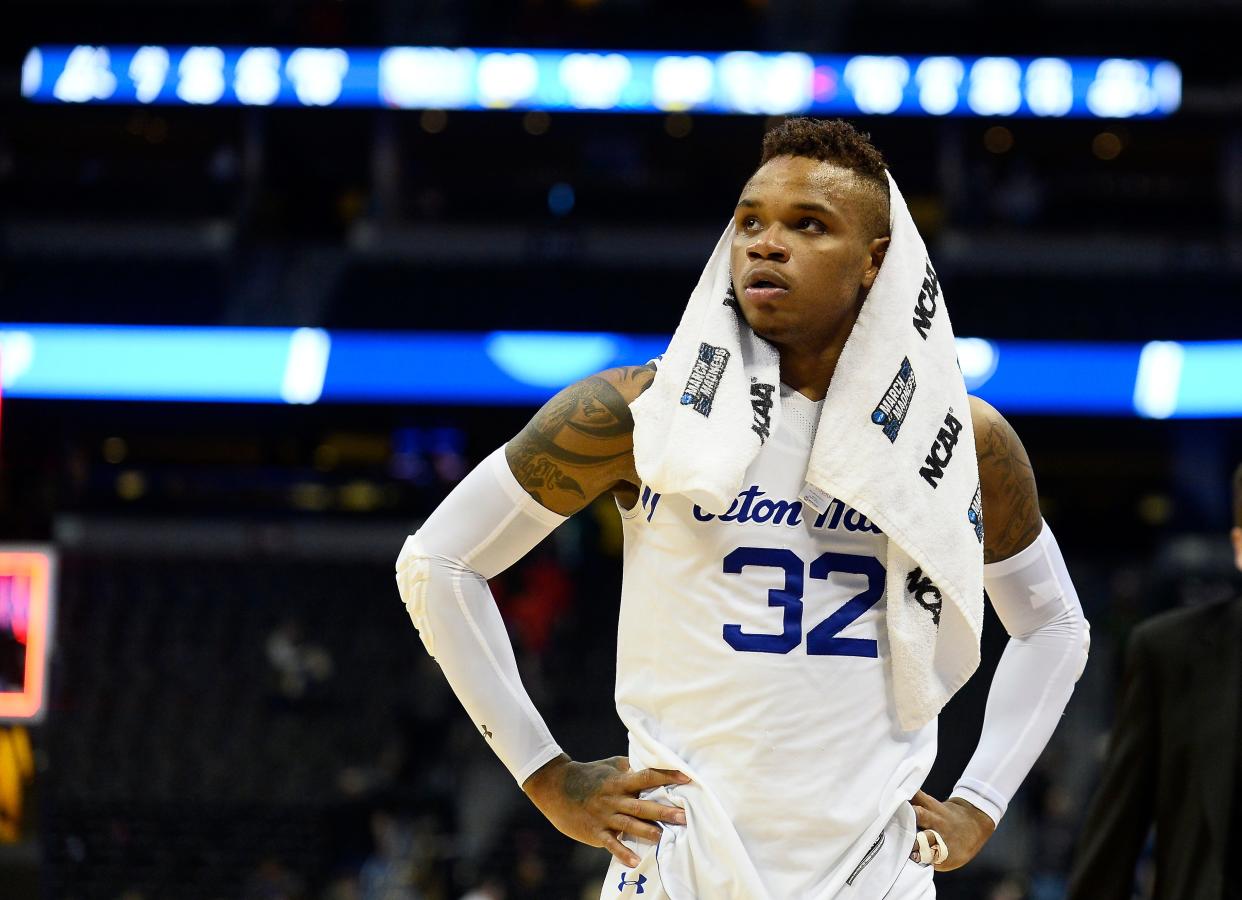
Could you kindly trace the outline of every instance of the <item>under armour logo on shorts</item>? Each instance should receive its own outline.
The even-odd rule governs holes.
[[[622,873],[620,882],[617,888],[618,892],[623,892],[627,886],[637,886],[636,894],[644,894],[644,885],[647,879],[645,875],[638,875],[637,880],[632,881],[628,880],[625,873]]]

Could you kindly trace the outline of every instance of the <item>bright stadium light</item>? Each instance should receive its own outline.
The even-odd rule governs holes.
[[[715,75],[715,70],[711,60],[703,55],[689,56],[664,56],[656,61],[652,70],[652,100],[660,110],[681,111],[708,103],[711,99]]]
[[[40,49],[36,47],[29,51],[23,61],[21,77],[21,93],[23,97],[30,98],[34,95],[43,81],[43,55]]]
[[[562,60],[558,69],[558,75],[561,83],[569,93],[571,103],[578,109],[591,110],[609,109],[622,105],[623,94],[630,81],[632,70],[630,61],[622,54],[571,53]]]
[[[217,103],[224,94],[225,88],[224,69],[225,59],[223,51],[217,47],[190,47],[182,56],[178,69],[179,79],[176,92],[178,97],[190,104],[209,105]]]
[[[1143,346],[1140,356],[1134,391],[1134,406],[1139,415],[1150,418],[1169,418],[1176,409],[1185,355],[1185,351],[1181,344],[1171,341],[1152,341]]]
[[[1021,68],[1016,60],[1006,57],[986,57],[975,61],[970,70],[967,102],[971,110],[982,116],[1008,116],[1016,112],[1022,103],[1021,82]]]
[[[926,113],[939,116],[952,112],[958,104],[960,87],[965,75],[965,68],[961,61],[954,57],[930,57],[920,62],[915,73],[915,81],[919,88],[919,104]]]
[[[110,52],[106,47],[78,46],[71,51],[55,83],[52,96],[64,102],[76,103],[109,99],[116,89],[117,79],[110,67]]]
[[[513,53],[494,52],[482,56],[477,71],[479,100],[484,106],[492,108],[509,108],[533,97],[538,87],[539,77],[539,68],[535,57],[528,53],[519,52]]]
[[[805,111],[811,103],[814,64],[810,56],[798,53],[764,54],[749,52],[724,53],[717,63],[721,93],[726,104],[737,112],[753,114],[777,115]]]
[[[134,85],[135,96],[140,103],[149,104],[159,96],[165,85],[170,66],[169,52],[162,46],[143,46],[134,54],[128,69],[128,75]]]
[[[1060,117],[1070,112],[1074,104],[1073,73],[1072,68],[1065,60],[1056,58],[1041,58],[1031,62],[1026,71],[1026,102],[1032,112],[1039,116]]]
[[[1137,60],[1119,59],[1108,59],[1099,64],[1096,78],[1088,90],[1086,100],[1089,109],[1098,116],[1123,118],[1150,113],[1156,106],[1156,93],[1151,84],[1151,72],[1145,64]]]
[[[238,59],[234,74],[234,92],[240,102],[247,105],[266,106],[273,104],[280,94],[281,84],[280,70],[281,56],[277,49],[269,47],[253,47],[244,51]]]
[[[844,82],[852,90],[855,102],[860,112],[871,114],[888,114],[896,111],[902,102],[905,87],[909,79],[909,63],[901,57],[858,56],[852,59],[845,65]]]
[[[472,103],[474,74],[477,64],[477,54],[467,49],[396,47],[383,51],[379,58],[379,91],[385,105],[399,108],[448,109],[462,108]]]
[[[956,348],[960,368],[968,391],[976,391],[987,383],[999,366],[999,352],[994,342],[985,339],[968,337],[966,338],[956,338]]]
[[[286,64],[286,71],[293,84],[298,101],[307,106],[329,106],[336,102],[342,91],[343,80],[349,67],[349,56],[341,49],[300,48],[291,54]]]
[[[1166,114],[1176,111],[1180,105],[1182,89],[1182,76],[1179,67],[1168,61],[1156,63],[1152,70],[1152,83],[1156,96],[1157,107],[1161,112]]]

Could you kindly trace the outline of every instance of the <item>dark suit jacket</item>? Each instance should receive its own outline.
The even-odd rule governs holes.
[[[1121,701],[1102,777],[1080,836],[1068,894],[1069,900],[1123,900],[1130,897],[1136,862],[1150,827],[1155,823],[1156,900],[1221,900],[1225,893],[1227,859],[1236,867],[1238,848],[1229,846],[1239,746],[1239,692],[1242,687],[1242,601],[1168,612],[1135,628],[1128,647]]]

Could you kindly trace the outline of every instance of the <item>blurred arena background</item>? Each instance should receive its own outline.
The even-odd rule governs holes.
[[[353,0],[12,0],[0,38],[0,345],[4,391],[0,513],[0,801],[0,894],[7,898],[293,898],[574,900],[597,896],[607,857],[570,844],[542,821],[472,729],[409,625],[391,574],[403,538],[471,466],[518,430],[541,400],[594,367],[645,361],[671,332],[774,116],[811,109],[848,116],[873,135],[902,185],[938,266],[973,388],[1011,418],[1032,452],[1046,518],[1056,527],[1093,627],[1093,657],[1057,734],[981,858],[936,882],[945,900],[1058,898],[1115,707],[1120,648],[1133,624],[1160,610],[1237,595],[1228,547],[1230,471],[1242,458],[1242,81],[1228,36],[1242,33],[1242,4],[1220,0],[1034,0],[1018,7],[967,0],[864,2],[580,0]],[[625,747],[611,702],[621,534],[614,507],[601,501],[495,584],[531,690],[565,747],[579,759],[613,755]],[[931,792],[943,797],[973,748],[1003,629],[988,621],[984,667],[945,714]],[[488,49],[380,52],[391,47]],[[717,57],[728,50],[791,55]]]

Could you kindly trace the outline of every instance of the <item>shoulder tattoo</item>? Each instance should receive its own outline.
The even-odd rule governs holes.
[[[507,458],[519,483],[540,504],[553,510],[576,509],[593,499],[599,491],[584,486],[584,482],[598,479],[610,483],[609,474],[632,449],[633,419],[627,403],[649,386],[654,377],[654,369],[636,365],[589,377],[563,390],[550,400],[508,445]]]
[[[976,433],[978,462],[983,494],[983,514],[986,525],[985,534],[984,563],[990,563],[1009,558],[1033,542],[1042,527],[1035,476],[1026,451],[1013,428],[998,413],[987,421],[983,434]]]

